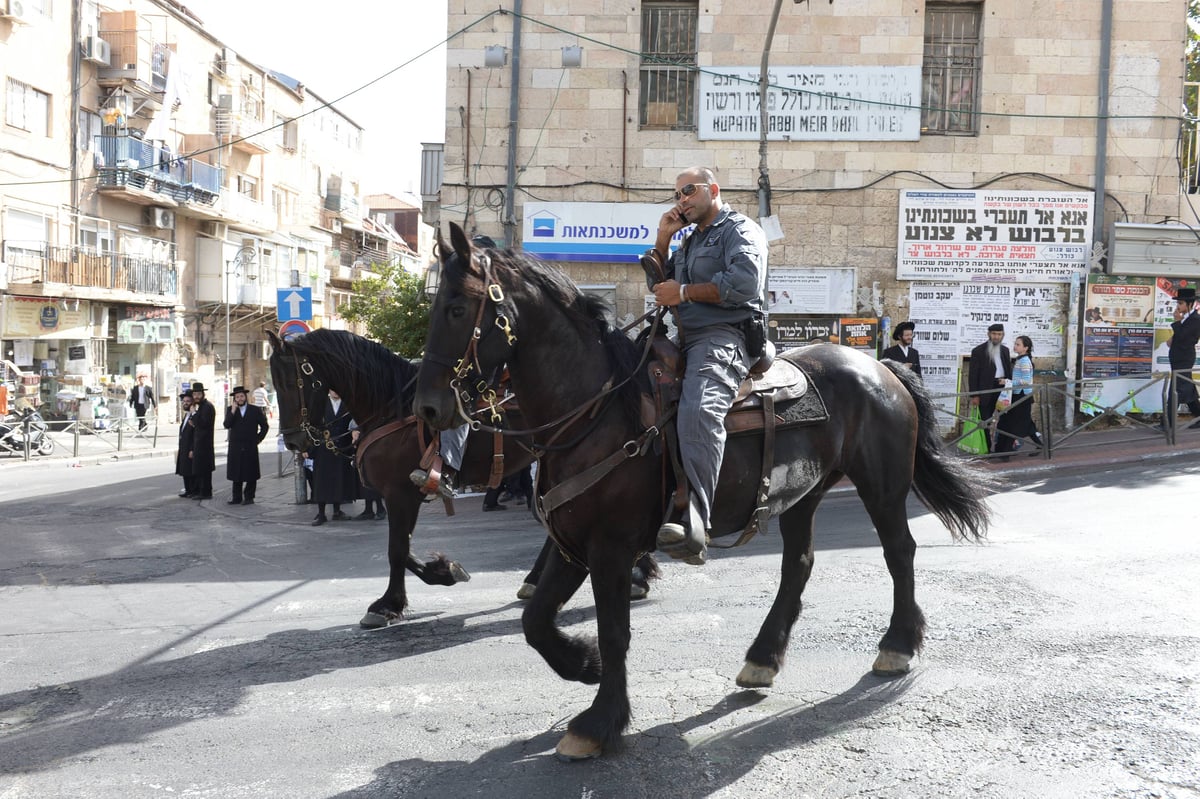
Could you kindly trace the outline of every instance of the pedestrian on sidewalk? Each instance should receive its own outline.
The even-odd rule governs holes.
[[[918,377],[922,376],[919,351],[913,346],[915,323],[911,321],[906,321],[897,325],[892,334],[892,338],[897,344],[884,350],[882,358],[898,362],[905,368],[910,370]]]
[[[1200,399],[1196,385],[1191,378],[1196,362],[1196,346],[1200,339],[1200,316],[1197,312],[1197,299],[1195,287],[1178,289],[1176,296],[1176,305],[1171,326],[1173,333],[1168,342],[1170,367],[1173,372],[1186,371],[1186,374],[1176,374],[1175,379],[1178,402],[1186,404],[1193,418],[1189,428],[1200,428]]]
[[[989,392],[970,396],[970,406],[978,406],[981,423],[985,428],[989,425],[994,414],[999,392],[1012,377],[1012,366],[1010,350],[1002,344],[1005,332],[1003,324],[998,323],[988,326],[988,340],[974,348],[970,355],[968,371],[968,392]],[[987,435],[986,439],[989,453],[991,450],[991,436]]]
[[[344,521],[350,518],[342,509],[342,504],[351,503],[358,498],[359,490],[357,475],[350,457],[353,445],[350,429],[350,415],[336,391],[329,390],[321,418],[321,427],[327,434],[333,449],[323,446],[314,446],[302,455],[313,460],[313,500],[318,506],[318,512],[312,522],[312,526],[320,526],[330,521]],[[333,509],[332,517],[326,516],[326,507],[332,503]]]
[[[195,479],[192,473],[190,456],[193,448],[193,429],[190,423],[192,412],[193,394],[191,390],[186,390],[180,394],[181,410],[181,419],[178,436],[175,473],[183,479],[183,488],[179,493],[179,497],[192,498],[195,494]]]
[[[261,469],[258,446],[266,437],[269,427],[263,408],[248,404],[248,392],[244,386],[236,386],[231,393],[232,402],[227,409],[223,425],[228,432],[227,457],[227,478],[232,484],[232,493],[228,504],[253,505],[255,500],[257,480],[261,477]]]
[[[997,422],[997,434],[994,448],[994,452],[1011,452],[1016,448],[1020,440],[1028,437],[1040,448],[1043,443],[1032,417],[1033,367],[1032,357],[1033,343],[1030,337],[1023,335],[1015,337],[1014,348],[1016,358],[1013,363],[1012,398],[1010,407],[1002,412]]]
[[[251,400],[252,404],[262,409],[265,416],[271,417],[269,395],[265,381],[260,381],[258,386],[254,391]]]
[[[153,386],[148,383],[148,375],[142,373],[137,375],[137,384],[133,388],[129,397],[129,405],[134,409],[138,422],[138,430],[143,431],[147,426],[145,416],[147,409],[156,407],[156,401]]]
[[[194,483],[194,493],[193,498],[198,500],[213,499],[212,475],[215,470],[215,407],[205,398],[206,390],[202,382],[194,382],[191,386],[193,397],[193,411],[189,423],[192,427],[192,447],[189,456]]]
[[[378,520],[385,520],[387,515],[384,507],[382,494],[366,483],[360,480],[361,495],[364,500],[364,510],[352,519],[357,521]],[[352,418],[351,423],[351,434],[355,449],[355,461],[356,475],[358,470],[358,457],[357,448],[360,437],[360,432],[356,423]]]

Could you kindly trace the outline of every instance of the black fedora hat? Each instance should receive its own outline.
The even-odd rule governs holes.
[[[234,387],[230,393],[231,397],[239,393],[245,394],[249,394],[248,390],[243,386],[239,385],[239,386]]]
[[[181,399],[184,398],[193,398],[193,391],[190,389],[187,390],[185,390],[179,395]]]
[[[911,321],[906,321],[897,325],[893,331],[891,337],[895,341],[899,341],[902,335],[906,331],[911,331],[915,330],[915,323]]]
[[[190,388],[193,393],[196,392],[205,392],[206,390],[202,382],[192,382]]]
[[[1193,287],[1182,287],[1177,290],[1175,298],[1178,301],[1194,302],[1197,300],[1196,289]]]

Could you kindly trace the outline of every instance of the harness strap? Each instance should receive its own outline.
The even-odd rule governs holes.
[[[360,479],[365,484],[370,485],[363,472],[363,462],[369,449],[380,440],[406,428],[413,426],[418,421],[414,415],[401,420],[396,420],[377,428],[371,430],[359,439],[356,451],[355,460]]]
[[[488,487],[492,489],[499,488],[505,473],[504,460],[504,443],[503,434],[499,429],[493,432],[493,444],[494,448]]]

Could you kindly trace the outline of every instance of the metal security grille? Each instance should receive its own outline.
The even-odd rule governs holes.
[[[642,4],[642,21],[639,113],[641,127],[681,130],[694,130],[696,126],[695,113],[698,0],[657,0]]]
[[[930,3],[926,8],[923,68],[922,133],[957,135],[973,135],[978,133],[978,106],[980,78],[982,4],[940,4]]]

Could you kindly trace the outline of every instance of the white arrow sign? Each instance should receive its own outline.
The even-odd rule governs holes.
[[[294,291],[284,297],[283,301],[288,307],[288,313],[291,318],[299,318],[301,306],[304,304],[304,296]]]

